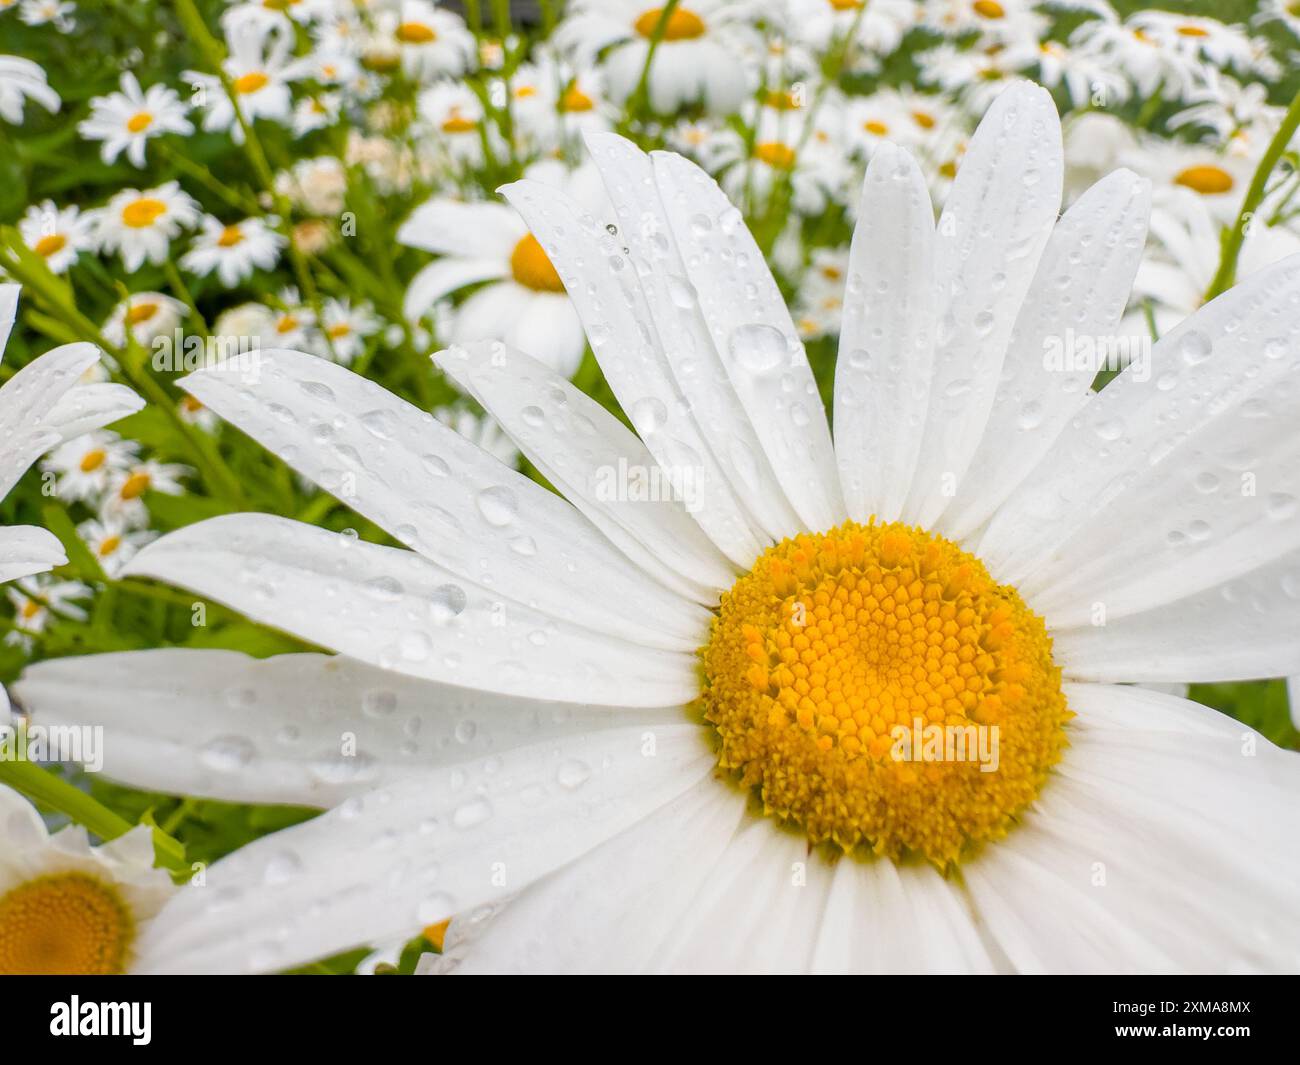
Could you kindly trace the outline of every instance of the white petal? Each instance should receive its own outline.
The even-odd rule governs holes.
[[[40,356],[21,368],[0,389],[0,439],[5,442],[0,454],[0,498],[7,494],[22,475],[39,456],[63,440],[58,427],[47,423],[47,417],[66,393],[77,385],[82,374],[98,360],[99,350],[87,342],[61,346]]]
[[[835,866],[834,877],[812,963],[814,972],[891,974],[988,973],[997,968],[980,938],[977,925],[959,886],[946,879],[927,863],[897,866],[891,861],[842,859]]]
[[[488,691],[566,701],[649,706],[681,705],[697,696],[695,655],[639,646],[502,598],[482,587],[463,580],[412,552],[379,546],[286,519],[262,514],[236,514],[205,520],[174,532],[145,547],[122,571],[127,575],[156,577],[227,604],[251,618],[362,661],[408,675]]]
[[[1107,386],[1074,419],[1030,477],[993,518],[977,550],[999,579],[1014,584],[1063,624],[1083,622],[1095,601],[1106,601],[1111,617],[1167,602],[1242,574],[1297,546],[1295,447],[1292,428],[1300,411],[1300,392],[1293,373],[1300,347],[1295,314],[1300,297],[1300,255],[1248,277],[1161,339],[1152,352],[1149,367],[1132,366]]]
[[[652,160],[631,142],[614,134],[592,133],[584,138],[617,216],[620,237],[638,264],[637,277],[659,345],[692,417],[732,489],[733,494],[763,542],[780,539],[799,526],[750,421],[731,384],[702,313],[655,182]],[[741,557],[738,546],[726,552],[745,565],[753,556]]]
[[[1098,367],[1093,359],[1077,358],[1072,339],[1095,343],[1115,339],[1143,249],[1150,206],[1150,182],[1122,169],[1092,186],[1066,213],[1054,229],[1018,317],[984,435],[957,497],[943,516],[941,527],[950,537],[963,538],[984,522],[1034,467],[1077,412],[1092,397],[1091,384]],[[1054,343],[1062,364],[1049,365]]]
[[[936,286],[938,293],[934,370],[925,439],[907,509],[907,519],[927,527],[933,526],[968,472],[989,416],[1011,333],[1060,207],[1063,165],[1059,119],[1051,96],[1040,87],[1020,82],[1002,92],[979,125],[947,199],[938,225],[935,256]]]
[[[446,426],[376,384],[324,359],[277,349],[260,354],[260,378],[255,387],[245,387],[236,375],[213,369],[188,376],[182,385],[205,404],[408,546],[467,581],[492,589],[501,600],[525,604],[583,626],[655,647],[694,651],[707,629],[708,613],[648,579],[563,499],[496,460]]]
[[[0,356],[2,356],[12,330],[17,314],[17,307],[21,286],[16,284],[0,284]]]
[[[0,526],[0,583],[47,571],[65,563],[67,559],[62,544],[53,534],[42,528],[31,526]]]
[[[650,726],[681,721],[680,708],[661,711],[566,705],[562,707],[415,679],[340,656],[295,654],[256,659],[230,650],[159,649],[48,660],[30,665],[13,689],[32,720],[44,726],[90,726],[103,728],[103,773],[136,788],[232,801],[328,807],[362,791],[527,744],[638,722]]]
[[[500,911],[469,941],[448,942],[434,971],[463,973],[642,973],[651,967],[655,955],[679,936],[681,926],[719,862],[745,811],[744,797],[709,776],[691,790],[586,856],[529,888]]]
[[[1144,611],[1113,618],[1103,613],[1098,624],[1083,623],[1053,629],[1053,656],[1067,676],[1098,681],[1199,682],[1243,680],[1281,676],[1300,671],[1300,551],[1295,551],[1244,576]],[[1107,604],[1103,598],[1098,601],[1103,611]]]
[[[500,203],[466,203],[436,198],[418,207],[399,228],[396,237],[399,243],[434,253],[461,256],[471,249],[476,258],[493,258],[507,263],[518,241],[525,236],[526,230],[516,215]]]
[[[90,383],[76,386],[62,396],[43,420],[43,425],[59,433],[63,441],[69,440],[92,430],[115,422],[143,408],[145,401],[128,386],[111,383]]]
[[[468,285],[491,279],[499,279],[508,273],[507,265],[499,259],[485,258],[450,258],[436,260],[422,268],[412,279],[403,298],[403,313],[408,320],[415,321],[422,317],[436,302],[450,293]]]
[[[840,480],[849,517],[863,523],[873,515],[886,522],[899,519],[909,491],[924,432],[933,364],[933,289],[934,217],[928,187],[914,159],[906,150],[887,143],[877,147],[867,171],[851,246],[834,390],[834,437]]]
[[[1142,689],[1068,684],[1066,695],[1078,717],[1071,725],[1071,744],[1057,773],[1019,827],[963,867],[963,875],[989,935],[1020,972],[1173,972],[1294,971],[1300,964],[1300,920],[1293,903],[1300,862],[1293,811],[1300,794],[1300,765],[1294,752],[1282,752],[1245,727],[1194,703]]]
[[[460,766],[365,794],[312,821],[253,842],[207,869],[206,886],[186,889],[160,914],[142,937],[140,969],[147,972],[248,972],[281,969],[359,945],[414,934],[418,929],[515,892],[586,853],[674,799],[711,771],[714,761],[697,726],[687,724],[655,729],[654,757],[647,757],[644,728],[609,729],[494,755],[469,767]]]
[[[823,404],[804,349],[784,301],[763,256],[739,212],[705,170],[676,154],[657,152],[652,155],[656,185],[718,353],[781,486],[799,518],[810,531],[826,530],[845,520],[832,441]]]
[[[716,604],[719,592],[733,584],[737,573],[694,521],[683,503],[698,503],[691,477],[673,486],[640,439],[598,403],[534,359],[500,343],[482,343],[441,353],[438,365],[493,415],[541,474],[641,568],[679,593],[708,605]],[[627,498],[630,477],[640,475],[647,492],[651,475],[664,478],[652,496]]]
[[[809,855],[807,840],[797,833],[783,831],[769,820],[749,818],[730,842],[716,868],[672,937],[652,963],[651,971],[670,973],[802,973],[809,970],[819,922],[830,890],[832,870],[817,854]]]
[[[742,509],[698,428],[649,327],[649,314],[633,267],[623,257],[620,245],[579,205],[554,188],[532,181],[521,181],[500,190],[528,221],[560,275],[583,323],[593,351],[613,391],[648,448],[664,469],[699,469],[705,504],[695,517],[719,546],[739,565],[749,565],[760,549]]]

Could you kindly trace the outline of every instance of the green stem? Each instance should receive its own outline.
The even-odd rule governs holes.
[[[1278,130],[1259,163],[1234,225],[1223,232],[1219,266],[1205,296],[1206,303],[1234,285],[1239,256],[1246,233],[1265,194],[1269,177],[1300,125],[1300,91],[1292,101]]]
[[[64,814],[106,842],[124,835],[135,826],[84,792],[38,764],[24,760],[0,760],[0,780],[34,801]],[[176,871],[188,872],[183,845],[155,826],[153,830],[156,863]]]
[[[640,124],[648,101],[650,72],[655,54],[663,38],[670,19],[678,6],[680,0],[667,0],[661,10],[650,37],[645,61],[633,93],[628,102],[625,116],[621,125],[626,133],[634,123]]]

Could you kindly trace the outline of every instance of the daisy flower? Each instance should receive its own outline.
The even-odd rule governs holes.
[[[182,267],[197,276],[204,277],[215,272],[222,286],[231,288],[248,279],[256,270],[273,270],[287,239],[270,227],[274,222],[255,217],[231,224],[226,224],[211,216],[205,216],[202,221],[202,231],[179,261]]]
[[[148,515],[142,498],[146,492],[158,492],[169,495],[183,495],[184,489],[180,479],[194,472],[188,467],[180,464],[162,463],[152,459],[133,462],[129,467],[110,470],[101,503],[105,515],[133,526],[140,526],[146,523]]]
[[[458,15],[439,8],[427,0],[401,0],[397,3],[381,9],[375,13],[375,36],[363,46],[367,58],[394,53],[406,76],[420,82],[430,82],[441,77],[461,75],[472,66],[476,53],[475,39]]]
[[[1009,43],[1027,40],[1041,40],[1044,36],[1049,21],[1035,10],[1035,4],[1024,0],[924,0],[919,25],[951,37],[958,37],[974,31],[980,35],[980,43]]]
[[[37,357],[18,370],[0,388],[0,425],[4,425],[4,444],[0,451],[0,498],[4,497],[39,457],[66,441],[134,412],[144,404],[125,386],[107,383],[85,383],[85,374],[98,362],[99,350],[87,343],[75,343],[59,347]],[[8,581],[45,571],[67,561],[59,540],[44,529],[31,526],[0,526],[0,581]],[[19,291],[18,285],[0,285],[0,353],[5,348],[16,317]]]
[[[746,19],[745,7],[730,0],[695,0],[676,6],[668,17],[648,75],[648,100],[654,111],[666,115],[696,101],[717,114],[735,111],[752,89],[744,52],[755,50],[760,40]],[[580,64],[601,63],[610,97],[618,103],[627,100],[636,88],[647,59],[651,40],[664,9],[660,6],[644,6],[643,0],[574,0],[553,39]]]
[[[381,323],[369,302],[352,303],[349,299],[331,297],[324,302],[321,311],[320,333],[330,341],[318,345],[319,354],[327,356],[331,354],[341,364],[348,365],[364,350],[366,339],[378,332]]]
[[[36,255],[40,256],[51,273],[63,274],[75,261],[80,251],[93,247],[93,217],[89,213],[83,214],[77,206],[59,208],[49,199],[41,203],[29,205],[17,227],[23,241]]]
[[[185,136],[193,132],[193,127],[185,116],[186,108],[174,90],[162,84],[156,84],[143,92],[133,72],[125,72],[121,75],[120,92],[91,99],[91,116],[78,124],[78,130],[84,139],[102,141],[101,156],[105,163],[112,163],[124,150],[130,163],[137,168],[144,168],[147,139],[169,133]]]
[[[1071,34],[1069,43],[1079,54],[1096,58],[1105,69],[1122,72],[1131,80],[1138,94],[1146,99],[1159,91],[1165,99],[1184,99],[1194,89],[1205,81],[1207,65],[1195,55],[1173,47],[1167,36],[1149,33],[1141,24],[1133,20],[1123,24],[1112,11],[1102,18],[1085,21]]]
[[[119,253],[126,271],[132,274],[145,263],[161,263],[167,258],[171,242],[183,228],[192,227],[200,218],[199,204],[180,188],[179,182],[173,180],[150,190],[125,189],[114,195],[105,206],[93,210],[95,239],[101,253]]]
[[[916,22],[917,6],[912,0],[785,0],[782,25],[786,33],[794,40],[824,55],[833,43],[843,41],[850,32],[854,32],[854,47],[869,55],[888,55],[898,47],[907,31]]]
[[[636,432],[540,362],[498,341],[448,350],[438,361],[505,429],[560,495],[520,476],[375,383],[307,354],[271,352],[257,391],[199,372],[183,387],[326,489],[350,470],[348,504],[407,547],[386,548],[271,515],[233,514],[190,525],[144,548],[125,572],[175,583],[334,652],[256,659],[225,651],[170,649],[39,662],[17,685],[35,721],[103,724],[108,773],[145,789],[333,807],[316,819],[256,841],[208,868],[206,888],[184,890],[146,935],[154,972],[274,970],[453,919],[438,967],[474,971],[1199,971],[1295,969],[1300,951],[1297,826],[1300,763],[1242,724],[1177,696],[1123,684],[1247,679],[1300,673],[1296,353],[1300,351],[1300,259],[1262,271],[1200,310],[1155,346],[1150,377],[1127,371],[1093,394],[1091,369],[1048,365],[1045,340],[1114,332],[1142,249],[1150,187],[1129,171],[1110,175],[1058,220],[1063,170],[1057,113],[1046,91],[1018,84],[998,99],[974,136],[937,227],[923,176],[904,149],[877,150],[867,173],[850,254],[831,431],[796,329],[740,213],[693,163],[603,134],[590,141],[618,219],[616,236],[560,190],[529,180],[504,189],[565,274],[605,377]],[[1234,488],[1244,455],[1259,483],[1257,495]],[[958,754],[950,728],[992,748]],[[368,757],[336,756],[345,729]]]
[[[1240,73],[1251,73],[1273,81],[1281,72],[1276,61],[1266,55],[1267,43],[1253,39],[1240,27],[1226,25],[1214,19],[1157,10],[1139,10],[1127,21],[1130,27],[1148,37],[1159,40],[1168,48],[1192,61],[1205,60],[1219,67],[1235,67]]]
[[[178,413],[182,420],[208,433],[214,432],[219,428],[220,422],[216,415],[192,396],[185,395],[178,401]]]
[[[1235,220],[1258,162],[1244,153],[1223,150],[1210,145],[1186,143],[1146,137],[1122,157],[1122,163],[1151,180],[1156,202],[1161,205],[1190,191],[1195,194],[1221,223],[1228,224]]]
[[[407,320],[418,321],[443,297],[468,286],[489,281],[461,304],[454,318],[451,338],[461,340],[501,337],[517,344],[529,340],[537,356],[568,377],[580,363],[585,345],[582,328],[562,280],[542,246],[511,207],[496,203],[468,203],[436,197],[417,208],[396,232],[399,243],[441,255],[413,277],[403,301]],[[599,179],[590,167],[571,172],[552,160],[529,167],[531,177],[566,187],[590,204],[603,199]]]
[[[147,348],[158,336],[171,336],[189,311],[184,304],[175,298],[159,292],[145,291],[134,293],[116,306],[102,327],[102,332],[106,340],[117,347],[125,344],[128,331],[136,342]]]
[[[93,592],[88,586],[79,582],[55,580],[43,575],[25,577],[4,588],[5,594],[14,610],[14,621],[18,628],[7,633],[4,641],[7,645],[19,647],[30,653],[33,646],[33,634],[43,633],[54,616],[61,615],[83,623],[89,615],[79,602],[89,598]]]
[[[126,563],[146,544],[156,538],[157,534],[148,530],[132,528],[121,516],[105,515],[99,518],[88,520],[77,527],[78,533],[108,577],[116,577]]]
[[[456,171],[472,170],[483,165],[485,160],[483,140],[485,132],[494,153],[504,145],[494,123],[483,129],[485,117],[480,99],[468,85],[462,82],[446,82],[429,87],[418,94],[417,107],[421,121],[431,132],[423,148],[436,165]]]
[[[33,26],[52,25],[61,33],[70,33],[75,29],[76,23],[74,17],[76,6],[72,0],[23,0],[19,6],[19,17],[25,24]]]
[[[41,463],[41,469],[56,476],[56,496],[68,502],[98,502],[108,491],[111,478],[130,469],[139,459],[139,444],[108,430],[99,430],[70,439],[53,450]]]
[[[0,820],[5,826],[6,847],[0,858],[0,975],[111,974],[126,972],[138,960],[136,946],[163,905],[176,891],[166,871],[155,869],[151,828],[139,825],[113,841],[91,847],[85,828],[72,824],[51,835],[35,808],[18,793],[0,784]]]
[[[291,66],[293,41],[290,34],[252,22],[247,22],[231,28],[227,41],[230,53],[223,66],[244,119],[249,123],[263,119],[287,125],[291,121],[292,101],[289,82],[295,73]],[[234,105],[220,78],[199,71],[186,71],[183,77],[203,94],[205,115],[203,122],[203,130],[228,132],[236,144],[243,143],[244,135],[237,118]]]
[[[842,313],[845,282],[848,271],[849,248],[818,248],[813,251],[808,268],[802,272],[793,317],[800,336],[809,339],[838,332]]]
[[[1183,188],[1178,195],[1169,197],[1151,214],[1152,245],[1139,268],[1134,282],[1133,309],[1123,331],[1132,334],[1149,333],[1147,300],[1157,336],[1162,335],[1199,309],[1215,276],[1221,254],[1221,224],[1199,196]],[[1237,280],[1243,280],[1270,265],[1300,252],[1300,237],[1285,228],[1257,224],[1245,235],[1237,263]]]
[[[17,125],[23,122],[24,103],[29,98],[51,113],[58,112],[61,103],[60,96],[48,86],[46,73],[37,63],[22,57],[9,55],[0,55],[0,118],[11,124]]]

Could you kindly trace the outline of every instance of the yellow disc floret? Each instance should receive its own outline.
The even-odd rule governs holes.
[[[967,847],[1003,836],[1015,817],[1036,797],[1067,743],[1064,726],[1069,716],[1045,626],[1011,587],[996,584],[979,560],[944,538],[901,524],[847,523],[825,534],[804,534],[771,547],[723,598],[702,657],[706,679],[701,709],[720,737],[719,764],[756,792],[766,812],[803,829],[813,843],[833,842],[848,852],[860,846],[892,859],[918,853],[941,867],[958,859]]]
[[[73,974],[104,975],[124,972],[134,929],[128,908],[111,885],[84,873],[74,872],[43,876],[24,882],[0,896],[0,975],[25,974]]]

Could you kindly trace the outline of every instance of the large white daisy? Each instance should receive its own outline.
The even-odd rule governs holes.
[[[103,724],[111,774],[142,786],[227,798],[334,806],[320,818],[251,844],[208,869],[208,887],[184,891],[144,935],[151,969],[274,970],[365,942],[383,943],[457,914],[440,966],[474,970],[1293,970],[1300,962],[1295,758],[1217,711],[1123,682],[1226,680],[1300,673],[1300,523],[1296,519],[1300,259],[1260,271],[1163,338],[1148,376],[1127,372],[1094,395],[1091,367],[1049,369],[1043,351],[1059,335],[1114,332],[1143,246],[1150,186],[1123,170],[1101,181],[1058,220],[1063,170],[1056,110],[1043,90],[1019,85],[998,99],[973,139],[937,228],[922,174],[903,149],[877,148],[866,177],[850,256],[831,431],[796,329],[740,214],[694,164],[605,135],[590,142],[615,209],[607,220],[545,185],[523,182],[505,190],[564,276],[604,373],[637,432],[533,359],[498,342],[447,351],[440,362],[502,425],[563,498],[516,474],[375,384],[309,355],[267,351],[257,391],[207,372],[186,379],[192,394],[328,489],[347,476],[347,503],[410,548],[383,547],[269,515],[231,515],[189,526],[143,549],[125,572],[174,582],[339,653],[254,660],[228,651],[162,650],[40,663],[18,685],[37,720]],[[895,748],[922,724],[1001,738],[997,765]],[[1258,492],[1235,488],[1247,468]]]

